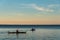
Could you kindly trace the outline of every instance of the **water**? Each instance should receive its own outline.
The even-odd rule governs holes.
[[[7,26],[9,27],[5,26],[0,26],[0,40],[60,40],[60,26],[22,26],[24,27],[20,26],[22,27],[16,26],[15,27],[13,26]],[[24,31],[28,33],[25,34],[9,34],[6,32],[10,31],[14,31],[18,28],[17,27],[19,28],[19,31]],[[36,31],[32,32],[31,30],[30,32],[31,27],[35,27]]]

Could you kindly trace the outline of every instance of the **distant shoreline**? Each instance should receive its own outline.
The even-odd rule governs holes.
[[[0,28],[41,28],[44,29],[42,28],[47,29],[60,29],[60,25],[0,25]]]
[[[10,23],[6,24],[1,24],[0,22],[0,25],[28,25],[26,26],[31,25],[36,25],[41,26],[45,25],[43,26],[52,25],[52,26],[55,25],[60,25],[60,24],[36,24],[38,23],[34,24],[11,24],[13,23],[9,24]]]
[[[0,24],[0,26],[4,26],[2,25],[6,26],[10,25],[14,26],[12,25],[18,26],[16,25],[20,26],[18,25],[29,26],[35,26],[33,25],[40,26],[55,26],[53,25],[58,26],[60,26],[60,24],[44,24],[46,25],[42,24],[43,25],[39,24]]]

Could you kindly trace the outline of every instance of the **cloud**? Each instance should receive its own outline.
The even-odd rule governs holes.
[[[36,10],[48,12],[53,12],[54,10],[47,8],[38,6],[35,4],[20,4],[21,7],[19,8],[34,8]]]
[[[33,4],[20,4],[20,8],[32,8]]]
[[[35,4],[34,6],[33,4],[33,8],[37,9],[35,10],[44,11],[49,12],[53,12],[54,10],[48,8],[40,7]]]
[[[58,13],[59,10],[60,12],[60,4],[52,4],[48,5],[49,10],[50,9],[53,9],[54,11],[54,12]]]
[[[51,8],[56,7],[60,7],[60,4],[51,4],[47,6]]]

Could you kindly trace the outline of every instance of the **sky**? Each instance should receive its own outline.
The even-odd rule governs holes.
[[[0,0],[0,24],[60,24],[60,0]]]

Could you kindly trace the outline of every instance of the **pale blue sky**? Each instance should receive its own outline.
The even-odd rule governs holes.
[[[18,24],[25,24],[26,23],[26,24],[29,24],[30,23],[30,24],[60,24],[60,0],[0,0],[0,18],[1,20],[0,21],[1,21],[1,23],[5,24],[7,22],[9,23],[11,22],[11,23],[16,23],[17,22]],[[35,21],[34,21],[35,20]],[[13,22],[14,21],[14,22]],[[19,23],[18,22],[19,22]]]

